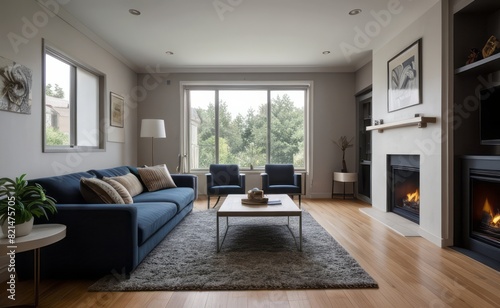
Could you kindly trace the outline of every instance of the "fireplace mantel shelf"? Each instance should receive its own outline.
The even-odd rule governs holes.
[[[385,124],[374,125],[366,127],[366,131],[378,130],[380,134],[381,133],[386,129],[391,129],[396,128],[416,125],[419,128],[423,128],[427,126],[427,123],[436,123],[436,117],[426,117],[418,116],[420,117],[416,117],[409,119],[399,121]]]

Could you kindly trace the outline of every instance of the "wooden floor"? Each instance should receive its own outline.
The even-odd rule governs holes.
[[[500,307],[500,273],[467,257],[451,249],[442,249],[419,237],[402,237],[378,222],[361,213],[359,209],[370,205],[354,200],[304,199],[302,205],[360,264],[379,283],[379,289],[327,290],[290,290],[191,292],[116,292],[110,293],[86,292],[87,288],[94,281],[70,281],[42,280],[40,307],[176,307],[307,307],[483,307]],[[206,210],[206,199],[199,199],[195,207],[199,210]],[[29,303],[30,299],[29,295],[22,296],[22,300]]]

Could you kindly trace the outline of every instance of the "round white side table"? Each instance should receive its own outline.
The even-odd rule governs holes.
[[[353,188],[352,192],[352,197],[354,198],[355,187],[355,183],[357,182],[358,175],[357,173],[341,172],[333,172],[332,185],[332,192],[331,196],[333,199],[334,193],[334,186],[335,182],[340,182],[344,183],[343,190],[343,198],[344,200],[346,195],[345,190],[345,183],[352,183]]]
[[[0,239],[0,255],[4,255],[10,256],[11,253],[17,253],[32,250],[34,250],[34,307],[38,307],[39,295],[40,271],[40,248],[50,245],[63,239],[66,235],[66,226],[59,224],[41,224],[39,225],[34,225],[30,234],[25,236],[13,238],[14,239],[4,238]]]

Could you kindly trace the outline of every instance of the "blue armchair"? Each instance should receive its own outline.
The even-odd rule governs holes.
[[[217,202],[214,207],[218,204],[221,195],[236,194],[245,194],[245,174],[241,174],[239,171],[239,166],[231,164],[211,164],[209,170],[210,172],[206,174],[207,184],[207,208],[210,208],[210,196],[218,196]]]
[[[265,194],[287,194],[291,196],[298,195],[299,199],[299,207],[301,207],[301,196],[302,192],[301,181],[301,173],[295,173],[294,168],[292,164],[265,164],[265,172],[261,173],[262,183],[262,189]]]

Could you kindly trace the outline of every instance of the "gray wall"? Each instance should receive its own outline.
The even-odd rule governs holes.
[[[0,111],[0,176],[13,177],[25,173],[31,178],[113,166],[125,164],[136,164],[137,118],[136,101],[130,95],[137,82],[137,75],[132,70],[80,32],[53,14],[49,13],[34,1],[2,1],[0,13],[0,56],[22,64],[32,70],[32,109],[30,115]],[[71,154],[57,153],[42,153],[42,37],[74,58],[95,68],[106,74],[106,102],[104,118],[106,122],[105,129],[109,131],[109,91],[125,96],[126,109],[125,128],[112,130],[112,134],[125,142],[106,142],[106,151],[97,153],[75,153]],[[18,46],[11,44],[8,37],[15,34],[24,39]],[[38,17],[37,22],[33,22],[34,15]],[[32,29],[26,24],[35,24]]]
[[[182,99],[181,98],[180,81],[268,81],[309,80],[313,81],[313,93],[310,120],[311,135],[311,148],[309,154],[310,168],[307,176],[307,196],[312,197],[329,197],[331,189],[331,172],[341,170],[341,151],[333,144],[332,140],[336,140],[342,135],[355,136],[355,128],[354,73],[246,73],[190,73],[182,74],[178,73],[153,76],[157,81],[161,80],[158,85],[148,92],[146,98],[139,103],[138,122],[144,118],[161,118],[165,120],[167,133],[167,139],[155,139],[155,164],[166,163],[170,171],[174,172],[177,165],[177,156],[180,152],[181,110]],[[138,164],[151,164],[151,139],[140,138],[138,150]],[[260,186],[260,171],[246,172],[248,178],[247,187]],[[204,173],[198,174],[200,182],[200,194],[206,194]],[[153,80],[151,76],[141,74],[138,78],[139,85],[148,83]],[[348,169],[355,170],[354,151],[351,147],[352,157],[347,157]]]

